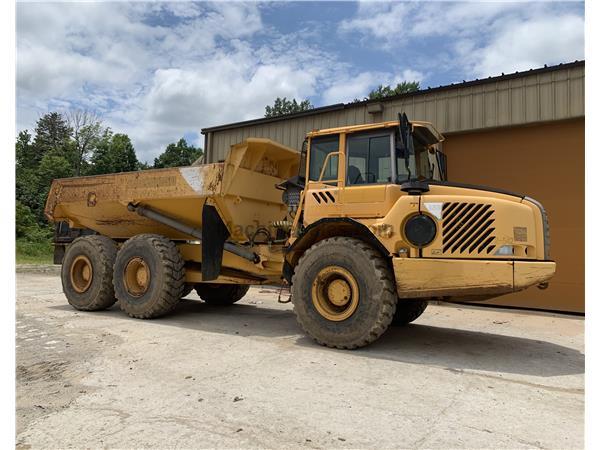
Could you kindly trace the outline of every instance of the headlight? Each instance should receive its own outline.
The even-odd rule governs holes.
[[[495,253],[495,255],[502,256],[512,256],[514,253],[514,249],[512,245],[502,245]]]
[[[435,222],[429,216],[422,214],[411,217],[404,226],[404,234],[409,243],[417,247],[423,247],[432,242],[435,237],[437,229]]]

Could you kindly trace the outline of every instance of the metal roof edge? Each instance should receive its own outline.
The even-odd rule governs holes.
[[[432,88],[427,88],[412,92],[386,97],[382,99],[368,99],[357,102],[345,103],[340,103],[316,108],[296,113],[266,118],[259,118],[200,129],[202,134],[209,132],[238,128],[248,126],[276,122],[301,117],[366,105],[372,103],[386,102],[398,99],[407,98],[441,91],[468,87],[501,81],[548,72],[585,66],[585,60],[577,60],[567,63],[562,63],[550,66],[544,65],[544,67],[506,74],[502,73],[501,75],[467,81],[460,83],[453,83]]]
[[[323,106],[295,113],[272,117],[264,118],[260,118],[227,124],[210,127],[201,129],[202,134],[208,132],[224,130],[257,124],[261,124],[273,122],[310,115],[344,109],[344,103],[338,103],[338,104]]]

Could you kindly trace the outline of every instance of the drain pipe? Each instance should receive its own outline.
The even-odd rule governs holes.
[[[127,207],[129,211],[138,213],[137,214],[174,229],[180,232],[194,237],[200,241],[202,241],[202,232],[201,228],[194,228],[145,206],[136,205],[129,203]],[[237,255],[254,263],[260,262],[260,258],[255,253],[248,249],[230,242],[224,242],[224,250]]]

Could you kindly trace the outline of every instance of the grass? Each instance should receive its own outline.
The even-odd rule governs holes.
[[[41,242],[37,241],[30,241],[22,239],[16,239],[16,264],[52,264],[53,260],[53,247],[50,241],[45,241]]]

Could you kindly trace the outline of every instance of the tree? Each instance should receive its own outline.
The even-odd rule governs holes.
[[[16,231],[16,237],[19,238],[25,237],[29,235],[33,229],[37,228],[37,224],[35,216],[32,212],[29,207],[17,200],[15,205]]]
[[[368,100],[381,99],[396,95],[398,95],[416,91],[419,90],[419,81],[410,81],[412,82],[403,81],[402,83],[398,83],[394,89],[389,85],[380,85],[375,89],[371,91],[368,95]]]
[[[31,138],[31,134],[26,130],[19,132],[17,139],[15,152],[16,156],[16,163],[17,171],[20,169],[30,169],[34,167],[37,163],[33,149]]]
[[[183,137],[176,143],[170,143],[162,154],[154,160],[154,168],[178,167],[190,165],[203,154],[202,149],[194,147],[193,145],[189,145]]]
[[[74,171],[72,164],[66,157],[57,155],[53,153],[47,153],[41,160],[35,174],[37,177],[37,188],[33,196],[33,205],[28,205],[37,218],[39,224],[45,223],[44,209],[45,203],[53,179],[73,177]]]
[[[315,108],[308,99],[306,99],[298,103],[296,99],[289,100],[285,97],[283,98],[277,97],[274,102],[273,106],[265,106],[265,118],[273,117],[295,113],[308,110]]]
[[[152,168],[152,166],[151,165],[147,163],[139,160],[136,169],[137,170],[141,171],[142,170],[147,170]]]
[[[98,140],[93,154],[91,158],[90,174],[101,174],[134,171],[138,169],[139,163],[136,156],[134,148],[128,136],[124,134],[113,134],[110,128],[106,128]]]
[[[67,117],[72,133],[74,144],[75,166],[75,175],[78,176],[82,173],[82,167],[101,136],[102,130],[102,122],[96,114],[85,110],[77,110],[67,113]]]
[[[39,119],[36,124],[35,137],[33,144],[33,149],[34,153],[33,157],[35,161],[39,162],[47,152],[52,151],[58,155],[65,151],[65,145],[71,137],[72,131],[64,117],[60,114],[56,112],[52,112],[46,114]]]

